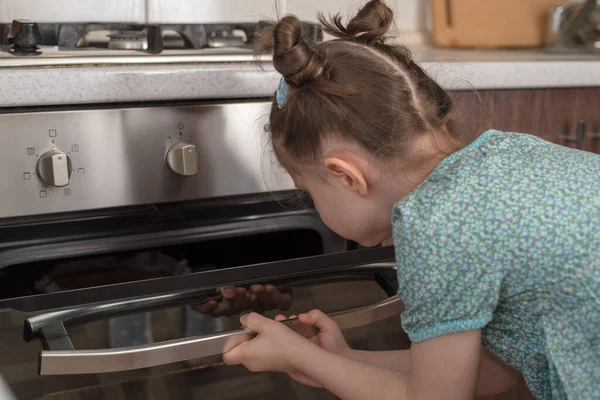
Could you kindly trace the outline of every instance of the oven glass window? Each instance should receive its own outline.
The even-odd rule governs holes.
[[[98,256],[29,263],[17,265],[0,270],[0,298],[8,298],[47,293],[65,290],[171,276],[175,275],[289,259],[323,254],[323,240],[317,231],[306,229],[265,233],[222,239],[196,242],[164,247],[151,248],[133,252],[122,252]]]

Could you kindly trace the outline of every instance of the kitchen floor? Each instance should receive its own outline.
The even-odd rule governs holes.
[[[0,313],[0,372],[13,391],[17,400],[42,399],[60,400],[99,399],[121,400],[138,399],[161,400],[168,399],[255,400],[273,397],[292,400],[303,400],[307,399],[326,400],[337,398],[324,390],[308,387],[297,383],[284,374],[274,373],[251,373],[239,366],[234,367],[223,365],[215,359],[207,367],[206,360],[195,362],[181,363],[122,373],[70,376],[37,376],[37,359],[40,349],[39,343],[25,343],[22,339],[23,316],[16,313]],[[321,285],[317,287],[295,289],[294,307],[288,313],[320,308],[330,312],[369,304],[385,298],[385,294],[373,282],[348,282]],[[368,326],[345,331],[346,338],[353,348],[377,350],[409,348],[410,343],[405,334],[401,331],[399,318],[394,317]],[[152,312],[151,316],[153,337],[156,342],[182,337],[184,328],[183,317],[184,313],[182,308]],[[109,348],[109,332],[107,320],[69,329],[75,348]],[[521,400],[530,398],[519,394],[516,388],[512,393],[494,397],[489,400]],[[236,328],[237,318],[223,319],[225,327]]]

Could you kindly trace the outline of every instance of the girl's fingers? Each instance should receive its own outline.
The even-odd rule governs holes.
[[[222,295],[226,298],[232,300],[236,295],[236,287],[234,286],[227,286],[229,287],[224,287],[219,290]]]
[[[269,311],[275,309],[275,304],[273,300],[271,295],[264,286],[260,285],[252,286],[252,290],[256,295],[261,307],[265,310]]]
[[[216,300],[212,299],[201,304],[193,305],[192,307],[194,310],[199,312],[203,314],[209,314],[213,312],[218,306],[219,303]]]
[[[337,328],[337,323],[320,310],[313,310],[309,312],[301,314],[298,317],[301,322],[308,325],[313,325],[321,331],[326,331]]]
[[[260,314],[264,313],[265,310],[262,307],[255,293],[251,293],[251,308],[253,312],[256,312]]]
[[[279,322],[283,321],[287,319],[284,315],[280,314],[278,314],[278,315],[274,317],[275,321]]]
[[[273,302],[275,307],[276,308],[282,311],[286,311],[291,307],[293,298],[293,292],[289,289],[279,289],[272,285],[266,285],[265,288]]]

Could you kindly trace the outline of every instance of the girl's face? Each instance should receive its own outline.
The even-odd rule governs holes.
[[[418,186],[447,154],[440,149],[438,141],[433,135],[424,135],[409,146],[411,157],[409,161],[397,160],[384,162],[370,155],[356,144],[339,141],[331,141],[323,145],[321,165],[304,166],[299,165],[289,158],[281,148],[276,149],[277,156],[293,179],[296,187],[310,195],[323,222],[333,231],[344,238],[357,242],[367,248],[383,244],[388,245],[392,236],[391,223],[392,210],[395,204]]]
[[[373,194],[368,195],[364,197],[344,184],[341,178],[334,176],[316,176],[312,173],[298,174],[290,172],[297,188],[310,195],[319,214],[324,223],[333,231],[346,239],[354,241],[366,247],[374,247],[391,238],[391,214],[393,202],[383,202]]]

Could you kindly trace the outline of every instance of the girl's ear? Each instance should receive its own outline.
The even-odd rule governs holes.
[[[324,162],[324,166],[328,174],[337,179],[340,179],[343,185],[348,189],[359,194],[362,198],[368,196],[368,186],[364,172],[355,164],[336,157],[329,157]]]

